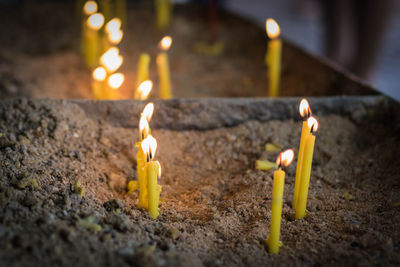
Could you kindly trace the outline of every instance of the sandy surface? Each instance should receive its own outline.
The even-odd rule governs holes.
[[[136,178],[135,163],[137,129],[113,126],[105,119],[91,119],[79,106],[65,102],[39,102],[19,100],[0,105],[0,249],[0,260],[7,266],[49,265],[70,266],[103,266],[113,264],[121,266],[179,264],[186,266],[214,265],[293,265],[297,263],[309,265],[398,265],[400,244],[399,219],[399,163],[398,151],[399,121],[396,117],[385,120],[355,123],[346,118],[333,115],[320,117],[321,127],[318,133],[308,203],[309,216],[304,220],[295,220],[291,205],[294,183],[295,163],[288,168],[284,196],[281,238],[284,244],[277,256],[267,254],[264,243],[269,231],[272,184],[272,173],[254,170],[254,161],[263,157],[273,161],[278,154],[263,152],[264,143],[271,142],[297,150],[300,133],[300,122],[291,120],[266,122],[250,121],[228,128],[217,128],[203,131],[185,130],[181,131],[152,129],[159,145],[156,157],[163,167],[161,216],[153,221],[146,212],[136,208],[137,194],[126,195],[126,182]],[[85,191],[83,198],[76,193],[75,183],[79,179]]]

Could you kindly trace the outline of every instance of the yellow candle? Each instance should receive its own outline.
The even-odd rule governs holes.
[[[112,5],[111,0],[100,0],[99,3],[102,14],[104,14],[105,20],[108,21],[112,18]]]
[[[96,99],[104,99],[105,89],[106,83],[105,85],[105,80],[107,75],[106,70],[102,67],[98,67],[92,72],[92,76],[93,80],[91,85],[92,89],[93,97]]]
[[[158,205],[159,207],[159,198],[161,190],[161,186],[158,183],[158,178],[161,171],[160,167],[158,162],[153,161],[157,145],[155,138],[149,135],[141,143],[142,148],[146,156],[146,160],[145,171],[147,175],[147,181],[148,203],[148,209],[151,217],[155,219],[159,216]]]
[[[139,60],[137,70],[136,89],[137,91],[137,89],[142,82],[146,80],[149,80],[149,69],[150,59],[150,55],[146,53],[141,53],[139,57]]]
[[[157,56],[156,61],[158,70],[159,80],[160,94],[161,98],[165,99],[169,99],[172,98],[171,88],[171,84],[169,66],[168,56],[166,52],[168,50],[172,43],[172,38],[169,36],[165,36],[161,41],[159,46],[162,51]]]
[[[101,49],[99,30],[104,24],[104,19],[103,15],[99,13],[91,14],[86,21],[85,25],[83,29],[84,33],[83,34],[83,50],[86,64],[90,67],[94,67],[97,63],[99,54]]]
[[[290,165],[291,161],[293,160],[294,154],[293,150],[289,149],[281,153],[278,158],[276,163],[280,168],[274,172],[274,177],[272,197],[271,223],[269,236],[267,240],[268,249],[269,253],[274,254],[279,253],[279,247],[283,245],[280,241],[280,236],[281,218],[283,198],[284,185],[285,177],[285,173],[282,169],[282,166],[286,166]]]
[[[308,193],[310,178],[312,163],[314,149],[315,139],[315,133],[318,128],[318,122],[314,117],[310,117],[307,121],[308,127],[311,133],[306,137],[305,141],[301,171],[301,176],[298,199],[296,206],[296,219],[304,218],[306,214],[306,207],[307,203]]]
[[[137,166],[137,172],[140,192],[139,190],[139,202],[138,206],[139,208],[143,207],[148,209],[148,204],[147,181],[147,174],[145,171],[146,156],[142,148],[141,144],[144,139],[150,134],[149,122],[152,116],[154,109],[154,104],[149,102],[145,107],[141,115],[139,126],[139,132],[140,142],[137,143],[138,151],[136,156]]]
[[[160,31],[165,30],[169,25],[170,21],[170,17],[172,6],[170,0],[155,0],[155,6],[157,18],[157,26]]]
[[[281,68],[281,59],[282,41],[278,38],[280,34],[280,30],[279,26],[275,20],[271,19],[267,19],[266,22],[267,36],[271,39],[268,43],[268,49],[266,57],[266,63],[268,67],[269,79],[269,97],[275,97],[279,95],[279,88]]]
[[[299,106],[299,110],[300,114],[303,119],[302,127],[301,136],[298,155],[296,170],[295,183],[293,201],[293,208],[296,209],[296,206],[298,198],[300,186],[301,175],[301,171],[303,155],[305,140],[306,138],[309,134],[309,130],[307,122],[307,120],[311,115],[311,110],[309,105],[306,99],[302,99]]]
[[[122,22],[122,26],[123,24],[125,28],[127,23],[127,19],[126,4],[126,0],[116,0],[115,3],[115,8],[116,16],[120,18]]]
[[[159,165],[158,161],[151,161],[146,164],[146,168],[148,181],[148,209],[150,214],[153,219],[156,219],[159,215],[159,200],[161,191],[161,187],[158,183],[159,171]]]

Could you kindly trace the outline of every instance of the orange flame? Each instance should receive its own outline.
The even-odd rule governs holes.
[[[319,124],[316,118],[314,117],[310,117],[307,121],[307,123],[311,133],[315,133],[318,129],[319,128]]]
[[[270,39],[273,39],[279,37],[280,33],[280,28],[277,22],[273,19],[270,18],[266,20],[266,28],[267,34]]]
[[[110,20],[106,25],[106,31],[109,33],[115,32],[120,30],[122,24],[121,19],[118,18],[114,18]]]
[[[105,80],[106,78],[106,70],[102,67],[97,67],[94,71],[93,69],[92,75],[93,79],[100,82]]]
[[[95,13],[91,15],[90,15],[88,19],[87,20],[87,25],[90,29],[94,30],[98,30],[103,26],[104,22],[104,16],[100,13]]]
[[[108,83],[111,88],[115,90],[117,89],[123,84],[125,77],[122,73],[117,73],[110,75],[108,79]]]
[[[149,123],[153,114],[154,108],[154,104],[152,103],[148,103],[144,108],[142,113],[142,117],[143,115]]]
[[[155,156],[155,154],[157,146],[157,142],[155,138],[151,135],[149,134],[141,143],[141,145],[143,152],[147,155],[149,160],[153,159]]]
[[[148,136],[149,132],[149,124],[147,119],[146,116],[144,116],[142,115],[139,122],[139,131],[140,139],[142,140]]]
[[[153,84],[151,80],[145,80],[147,81],[143,81],[139,86],[137,90],[137,94],[138,94],[137,98],[139,98],[141,100],[146,100],[152,89]]]
[[[172,37],[170,36],[166,36],[163,38],[162,39],[159,44],[159,48],[164,51],[167,51],[170,47],[172,44]]]
[[[84,4],[83,8],[84,14],[88,16],[96,12],[97,12],[98,8],[98,6],[96,2],[94,1],[88,1]]]
[[[310,117],[311,115],[311,110],[309,104],[307,100],[303,98],[301,101],[299,106],[299,110],[301,117],[306,118]]]
[[[106,68],[108,72],[112,72],[116,71],[122,64],[123,62],[123,58],[120,54],[119,56],[119,49],[116,47],[110,47],[100,58],[100,63]]]
[[[123,37],[123,31],[119,29],[120,30],[110,32],[109,34],[108,32],[108,40],[114,45],[116,45],[120,43]]]
[[[289,166],[291,163],[294,157],[294,153],[293,149],[288,149],[281,153],[280,154],[277,159],[276,162],[276,163],[279,167],[284,166]]]

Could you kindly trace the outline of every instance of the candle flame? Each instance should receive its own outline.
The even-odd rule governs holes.
[[[116,71],[122,64],[123,62],[123,58],[120,54],[119,56],[119,49],[116,47],[111,47],[102,55],[100,59],[100,63],[109,71],[107,72],[112,72]]]
[[[88,19],[87,20],[87,25],[90,29],[94,30],[98,30],[103,26],[104,22],[104,16],[100,13],[95,13],[91,15],[90,15]]]
[[[309,104],[307,100],[303,98],[301,101],[299,106],[299,110],[301,117],[306,118],[310,117],[311,115],[311,110]]]
[[[279,167],[284,166],[286,167],[290,165],[293,160],[294,156],[294,152],[293,149],[288,149],[281,153],[280,154],[277,159],[276,162],[276,163]]]
[[[170,36],[166,36],[163,38],[162,39],[159,44],[159,48],[162,50],[167,51],[170,47],[172,44],[172,37]]]
[[[123,31],[119,29],[120,30],[109,32],[108,35],[108,39],[112,44],[116,45],[120,43],[123,37]]]
[[[143,81],[139,86],[137,90],[138,98],[141,100],[146,100],[152,89],[153,84],[151,80],[145,80],[147,81]]]
[[[151,135],[150,134],[141,142],[141,146],[143,151],[147,156],[149,160],[153,159],[155,156],[155,154],[157,146],[157,142],[155,138]]]
[[[92,75],[93,79],[97,81],[104,81],[106,77],[106,70],[102,67],[97,67],[94,71],[93,69]]]
[[[98,6],[96,2],[94,1],[88,1],[84,4],[83,8],[84,14],[88,16],[96,12],[97,12],[98,8]]]
[[[315,133],[318,129],[319,128],[319,124],[316,118],[314,117],[310,117],[307,121],[307,123],[311,133]]]
[[[148,103],[144,108],[142,113],[142,117],[143,115],[149,123],[150,121],[154,111],[154,104],[152,103]]]
[[[114,18],[110,20],[106,25],[106,30],[108,33],[115,32],[120,30],[122,24],[121,19],[117,18]]]
[[[141,140],[148,136],[149,130],[149,124],[147,118],[142,113],[139,123],[139,130],[140,138]]]
[[[116,73],[111,75],[110,75],[108,79],[108,83],[111,88],[115,90],[119,88],[123,83],[125,78],[123,74],[121,73]]]
[[[266,20],[266,28],[267,34],[270,39],[273,39],[279,37],[280,33],[280,28],[277,22],[273,19],[270,18]]]

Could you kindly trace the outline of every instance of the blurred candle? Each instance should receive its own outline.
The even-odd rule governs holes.
[[[105,83],[106,78],[107,74],[106,70],[102,67],[97,67],[94,71],[93,69],[92,76],[93,80],[91,84],[93,96],[96,99],[104,99]]]
[[[314,149],[315,139],[315,134],[318,129],[318,121],[314,117],[310,117],[307,121],[309,133],[305,140],[303,156],[301,171],[301,176],[299,192],[298,198],[296,206],[296,219],[304,218],[306,214],[306,209],[310,179],[312,163]]]
[[[301,171],[305,141],[306,138],[310,133],[307,122],[307,120],[311,115],[311,110],[308,102],[306,99],[302,99],[299,106],[299,112],[303,120],[302,127],[301,136],[298,154],[297,164],[296,169],[295,184],[293,200],[293,208],[296,209],[296,206],[300,189]]]
[[[111,0],[99,0],[100,9],[103,14],[104,14],[105,20],[105,21],[109,21],[111,19],[112,15],[112,5]]]
[[[281,153],[278,157],[276,163],[278,165],[278,169],[274,173],[273,189],[272,196],[272,201],[271,220],[270,231],[269,236],[267,240],[268,249],[269,253],[274,254],[279,253],[279,247],[283,245],[280,241],[280,235],[281,219],[283,196],[285,177],[285,173],[282,168],[290,165],[293,159],[294,155],[294,150],[290,149]]]
[[[115,2],[115,6],[116,16],[120,18],[122,22],[122,26],[123,24],[125,28],[126,27],[127,21],[126,3],[126,0],[116,0]]]
[[[136,90],[135,91],[137,90],[140,84],[144,81],[149,79],[149,69],[150,59],[150,55],[146,53],[141,53],[139,57],[139,60],[137,70]]]
[[[98,6],[96,2],[94,1],[86,1],[83,7],[83,11],[86,16],[89,16],[97,12],[98,10]]]
[[[160,52],[157,56],[156,61],[158,70],[159,80],[160,94],[161,98],[165,99],[169,99],[172,98],[171,87],[169,64],[168,55],[166,51],[169,49],[172,43],[172,39],[170,36],[166,36],[160,41],[159,46],[159,47],[162,52]]]
[[[275,97],[279,95],[280,78],[281,68],[281,59],[282,41],[278,38],[280,34],[280,28],[276,21],[272,19],[266,19],[266,28],[267,34],[270,39],[268,43],[268,49],[266,57],[266,63],[268,67],[269,79],[269,97]]]
[[[98,13],[93,13],[95,14],[90,15],[86,21],[84,25],[83,32],[83,51],[86,64],[90,67],[94,67],[97,63],[101,48],[99,31],[104,23],[104,18],[102,14]]]
[[[172,7],[171,1],[169,0],[155,0],[155,5],[157,20],[157,25],[158,29],[162,31],[166,29],[169,26]]]

